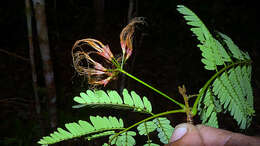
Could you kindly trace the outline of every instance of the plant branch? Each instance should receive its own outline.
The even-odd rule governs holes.
[[[181,107],[183,109],[185,108],[184,104],[181,103],[168,96],[168,95],[162,92],[148,84],[139,79],[125,71],[121,69],[117,69],[117,70],[126,75],[142,84],[158,93],[164,97],[170,100]]]
[[[189,106],[188,99],[189,101],[189,96],[187,96],[186,91],[186,89],[184,85],[181,87],[179,85],[178,89],[180,94],[183,96],[185,104],[185,110],[187,117],[187,122],[191,124],[193,124],[193,122],[191,110]]]

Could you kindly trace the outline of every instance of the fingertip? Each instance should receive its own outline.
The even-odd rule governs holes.
[[[194,125],[187,123],[183,123],[181,124],[180,124],[176,126],[174,131],[170,140],[170,142],[174,142],[180,139],[184,136],[187,135],[185,134],[193,131],[197,129],[196,128]]]
[[[174,142],[178,140],[184,136],[186,134],[187,130],[187,125],[185,124],[181,124],[177,126],[176,126],[174,131],[170,140],[170,142]]]

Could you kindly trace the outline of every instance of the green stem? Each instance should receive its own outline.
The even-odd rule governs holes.
[[[184,104],[181,103],[173,99],[164,93],[155,88],[139,79],[125,71],[121,69],[117,69],[117,70],[133,79],[144,85],[158,93],[164,97],[170,100],[181,107],[183,109],[185,108]]]
[[[205,84],[197,97],[193,106],[192,111],[193,116],[195,116],[197,112],[197,106],[200,99],[208,87],[211,83],[213,81],[222,73],[230,68],[231,68],[238,65],[245,64],[249,64],[253,61],[251,60],[244,60],[242,61],[236,62],[231,64],[227,66],[226,66],[219,71],[214,74]]]
[[[114,138],[127,131],[135,127],[136,126],[137,126],[142,123],[155,118],[166,115],[176,113],[185,113],[185,110],[184,109],[180,109],[178,110],[174,110],[161,113],[157,114],[156,114],[145,119],[136,123],[125,129],[114,135],[109,141],[110,144]]]

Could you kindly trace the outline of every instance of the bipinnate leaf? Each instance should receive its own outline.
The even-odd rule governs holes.
[[[73,108],[80,108],[85,106],[98,108],[97,107],[121,109],[129,109],[138,112],[150,114],[152,111],[152,106],[149,100],[145,97],[141,98],[137,93],[133,91],[131,91],[130,95],[129,93],[125,88],[122,93],[123,97],[122,97],[114,90],[110,90],[106,92],[102,90],[90,91],[92,90],[87,90],[86,93],[82,92],[79,96],[74,97],[74,101],[80,104],[78,105],[73,106]]]
[[[251,79],[251,72],[250,57],[247,52],[244,52],[239,49],[229,37],[219,32],[219,34],[223,40],[223,45],[217,40],[213,37],[207,28],[197,15],[185,6],[179,5],[177,9],[180,13],[184,15],[184,19],[186,20],[188,25],[192,26],[191,30],[197,37],[200,42],[198,46],[202,52],[202,61],[205,65],[205,69],[210,70],[215,70],[218,72],[209,81],[203,89],[203,93],[199,94],[204,96],[200,100],[200,102],[203,102],[204,108],[199,107],[200,112],[202,121],[204,124],[218,128],[217,113],[222,111],[229,111],[231,115],[238,123],[241,129],[247,128],[250,124],[252,117],[254,113],[253,104],[253,99],[252,88],[250,83]],[[221,72],[217,70],[219,66],[223,67]],[[234,58],[235,62],[230,59]],[[221,108],[222,105],[223,110]]]
[[[88,140],[99,137],[111,135],[115,133],[114,129],[115,130],[122,130],[124,125],[122,119],[119,119],[119,120],[115,117],[110,117],[112,116],[106,117],[102,117],[98,116],[94,117],[95,116],[90,116],[90,123],[85,121],[79,120],[78,124],[74,122],[65,124],[66,130],[65,130],[61,128],[57,128],[57,131],[56,131],[52,133],[48,136],[44,137],[38,141],[38,143],[44,145],[49,144],[53,144],[61,141],[80,137],[86,135]]]

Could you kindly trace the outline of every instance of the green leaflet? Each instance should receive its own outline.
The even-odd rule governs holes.
[[[148,135],[149,133],[154,131],[157,127],[157,126],[153,121],[149,121],[147,122],[141,123],[137,128],[140,135]]]
[[[108,118],[106,117],[102,117],[98,116],[94,117],[95,116],[90,116],[90,119],[91,123],[85,121],[79,120],[78,124],[74,122],[65,124],[66,129],[68,130],[64,130],[61,128],[57,128],[57,131],[56,131],[52,133],[48,136],[44,137],[38,141],[38,143],[44,145],[49,144],[53,144],[61,141],[80,137],[84,135],[88,135],[87,138],[91,139],[93,138],[110,135],[114,133],[114,130],[121,129],[123,129],[123,123],[122,119],[118,119],[114,117],[109,116]]]
[[[136,144],[136,142],[134,138],[132,137],[136,136],[136,133],[133,131],[127,131],[127,132],[120,134],[122,135],[117,136],[117,138],[113,139],[111,142],[112,145],[115,144],[118,146],[132,146]],[[110,139],[115,135],[112,135],[108,138]]]
[[[144,107],[150,112],[152,112],[152,107],[151,102],[147,99],[148,98],[144,96],[143,99]]]
[[[96,99],[99,99],[99,103],[111,103],[110,99],[106,92],[102,90],[99,90],[95,91],[95,97],[100,97]]]
[[[133,100],[130,95],[126,89],[123,90],[123,95],[124,103],[130,106],[133,106],[134,104]]]
[[[155,119],[152,121],[156,124],[157,128],[156,129],[158,133],[158,136],[161,142],[165,144],[168,144],[170,141],[170,139],[174,130],[174,128],[170,125],[170,121],[166,118],[164,117],[160,117]]]
[[[115,91],[114,90],[105,92],[106,91],[101,90],[93,91],[89,90],[88,89],[86,93],[83,92],[79,94],[81,95],[79,96],[74,97],[74,101],[78,103],[80,104],[78,105],[73,106],[73,108],[80,108],[85,106],[92,107],[106,107],[120,109],[131,109],[138,112],[146,113],[150,114],[152,111],[152,106],[149,100],[145,97],[141,98],[138,94],[133,91],[132,90],[131,94],[131,96],[127,90],[128,89],[124,89],[122,95],[123,93],[123,97],[121,98],[119,94]]]
[[[219,41],[214,38],[209,31],[202,21],[199,18],[196,14],[186,7],[182,5],[177,5],[177,9],[180,13],[184,15],[184,19],[188,22],[186,23],[194,27],[190,29],[197,37],[201,44],[198,45],[198,46],[202,52],[203,59],[201,60],[205,65],[205,69],[210,70],[215,70],[217,69],[217,65],[222,65],[226,62],[230,62],[231,60],[230,56],[228,54],[224,48]]]
[[[144,109],[144,105],[142,100],[138,94],[137,94],[133,91],[131,91],[131,95],[134,103],[135,103],[136,107],[141,108],[139,109]]]
[[[108,95],[109,96],[112,103],[115,104],[123,104],[123,102],[120,96],[116,91],[110,90],[111,91],[107,91]]]

